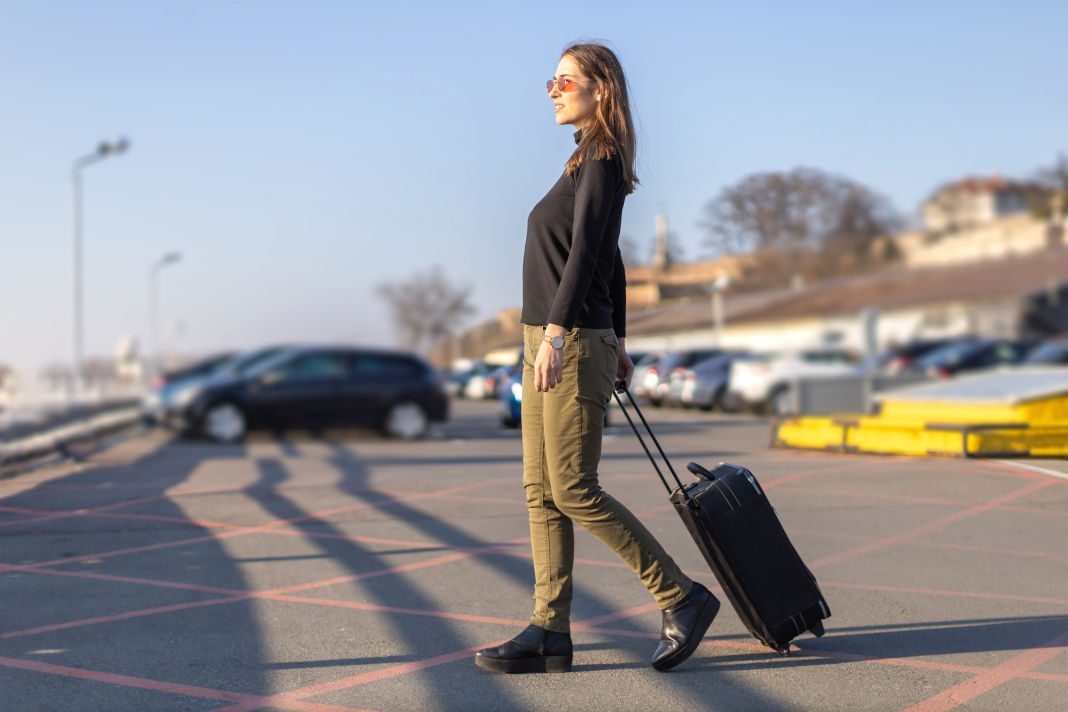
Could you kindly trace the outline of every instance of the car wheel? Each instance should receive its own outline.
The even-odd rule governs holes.
[[[388,413],[384,422],[384,428],[387,435],[394,438],[406,440],[416,439],[425,436],[428,429],[429,421],[424,409],[416,403],[407,401],[394,404]]]
[[[771,395],[768,402],[768,409],[771,414],[782,417],[790,415],[793,405],[789,389],[785,387],[778,387]]]
[[[231,443],[240,440],[246,434],[247,424],[244,412],[235,404],[228,402],[222,402],[210,406],[204,414],[201,425],[201,430],[204,435],[215,442]]]

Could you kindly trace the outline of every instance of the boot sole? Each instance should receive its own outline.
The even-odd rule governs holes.
[[[663,672],[671,669],[688,659],[701,643],[705,633],[718,613],[721,604],[719,600],[710,595],[708,600],[700,612],[691,637],[684,646],[670,655],[652,665],[655,670]]]
[[[521,673],[565,673],[571,671],[572,663],[572,655],[556,656],[538,656],[514,659],[498,659],[475,655],[475,664],[484,669],[496,672],[512,674]]]

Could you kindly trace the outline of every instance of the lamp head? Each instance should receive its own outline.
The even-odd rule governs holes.
[[[112,141],[101,142],[97,149],[97,154],[101,156],[106,156],[112,154],[117,154],[125,152],[129,147],[129,142],[125,137]]]

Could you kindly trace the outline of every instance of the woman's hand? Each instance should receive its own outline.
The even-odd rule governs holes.
[[[616,381],[623,381],[629,389],[634,369],[634,364],[625,349],[625,338],[618,338],[619,350],[616,377]]]
[[[534,384],[537,392],[547,392],[562,381],[562,373],[563,359],[562,350],[553,349],[550,343],[542,340],[535,360],[534,371]]]

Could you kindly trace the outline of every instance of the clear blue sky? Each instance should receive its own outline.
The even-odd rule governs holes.
[[[1061,86],[1068,66],[1068,2],[593,2],[555,3],[168,1],[0,1],[0,361],[29,367],[72,358],[70,163],[105,138],[129,136],[133,150],[85,170],[86,342],[89,354],[110,353],[119,336],[148,336],[148,267],[166,251],[180,250],[186,258],[161,274],[161,324],[169,335],[179,319],[186,328],[170,345],[191,352],[293,338],[388,344],[395,340],[373,286],[439,264],[455,282],[471,285],[481,318],[520,302],[520,270],[527,212],[554,182],[573,146],[569,127],[557,127],[544,88],[565,43],[582,38],[608,39],[622,57],[638,118],[641,187],[626,203],[622,233],[647,243],[661,204],[688,257],[701,254],[700,207],[723,187],[753,172],[810,165],[863,181],[909,213],[939,183],[970,173],[1024,176],[1068,149],[1068,97]]]

